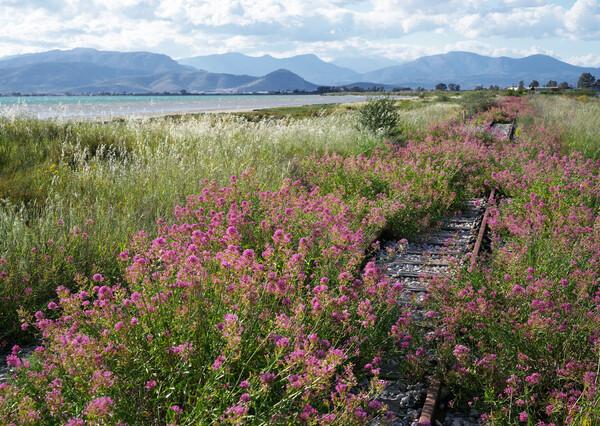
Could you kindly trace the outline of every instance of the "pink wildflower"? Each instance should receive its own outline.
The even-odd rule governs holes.
[[[84,413],[85,414],[90,417],[103,417],[112,414],[114,404],[114,400],[109,397],[99,397],[89,402],[85,408]]]

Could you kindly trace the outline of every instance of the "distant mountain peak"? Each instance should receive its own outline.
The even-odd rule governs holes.
[[[492,85],[507,86],[516,85],[521,80],[529,82],[534,79],[541,81],[555,80],[575,83],[583,72],[599,73],[599,69],[577,67],[546,55],[540,54],[531,55],[524,58],[490,57],[471,52],[453,51],[447,53],[421,57],[411,62],[378,70],[364,74],[365,80],[412,87],[419,86],[430,88],[441,82],[459,84],[466,89],[481,85],[485,87]]]
[[[324,85],[336,85],[358,80],[360,77],[360,73],[323,61],[314,54],[305,54],[284,58],[275,58],[269,55],[264,55],[260,57],[247,56],[240,53],[233,54],[223,54],[200,56],[180,59],[179,63],[212,72],[219,73],[227,72],[235,74],[265,75],[278,69],[286,69],[313,83]]]
[[[0,93],[5,94],[14,92],[33,93],[86,93],[111,92],[148,93],[177,92],[181,90],[215,92],[313,90],[319,86],[353,86],[418,87],[433,88],[437,83],[458,84],[464,89],[490,85],[511,86],[522,80],[528,83],[534,79],[543,82],[550,80],[575,84],[582,73],[587,72],[600,77],[600,69],[575,66],[543,54],[535,54],[522,58],[490,57],[470,52],[458,51],[422,57],[412,61],[362,73],[319,59],[315,54],[306,54],[285,58],[275,58],[269,55],[254,57],[234,52],[190,58],[176,62],[167,55],[148,52],[101,51],[93,48],[80,47],[69,50],[55,50],[0,58]],[[372,57],[371,62],[379,60],[385,65],[395,63],[387,58]]]

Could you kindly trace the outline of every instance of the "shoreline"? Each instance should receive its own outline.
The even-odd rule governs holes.
[[[45,98],[39,102],[18,102],[0,104],[0,116],[21,116],[44,120],[75,121],[111,121],[117,119],[126,119],[139,120],[169,116],[180,116],[196,114],[216,114],[250,112],[265,109],[334,104],[362,104],[370,98],[366,95],[354,95],[332,96],[312,95],[308,96],[298,95],[289,96],[285,95],[275,95],[271,96],[263,95],[253,98],[246,95],[243,101],[225,102],[220,97],[209,102],[195,102],[192,96],[178,97],[177,101],[161,101],[151,97],[138,98],[132,97],[114,97],[115,101],[107,102],[91,102],[85,101],[78,97],[71,98],[68,102],[45,102]],[[398,100],[412,98],[409,96],[391,96]],[[180,102],[184,98],[191,102]]]
[[[231,108],[205,109],[193,109],[182,111],[172,111],[140,112],[115,114],[105,114],[85,116],[59,117],[55,119],[63,121],[110,121],[123,119],[124,120],[143,120],[156,118],[173,117],[183,117],[188,115],[209,114],[223,114],[249,112],[265,109],[276,108],[278,107],[264,106],[266,107],[257,107],[253,108],[249,107]]]

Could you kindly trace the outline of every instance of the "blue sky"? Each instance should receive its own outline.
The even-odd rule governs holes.
[[[536,53],[548,54],[571,64],[600,67],[600,6],[598,0],[348,0],[21,0],[0,0],[0,56],[79,47],[91,47],[102,50],[138,51],[146,50],[178,58],[235,51],[254,56],[266,54],[279,57],[313,53],[326,60],[351,56],[382,56],[399,61],[407,61],[426,55],[462,50],[493,56],[521,57]]]

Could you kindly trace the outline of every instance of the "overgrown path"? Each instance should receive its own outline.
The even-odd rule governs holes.
[[[467,131],[461,123],[451,121],[431,125],[426,131],[411,136],[404,146],[389,144],[354,155],[339,155],[327,150],[294,163],[294,176],[267,191],[252,168],[223,184],[206,182],[175,209],[172,219],[158,221],[156,235],[139,231],[117,256],[127,272],[116,277],[99,269],[78,277],[77,286],[57,288],[57,298],[36,314],[22,313],[23,328],[38,329],[45,343],[32,360],[19,359],[19,347],[9,357],[11,383],[0,385],[0,418],[2,422],[59,424],[104,423],[360,424],[383,416],[381,366],[386,354],[395,353],[399,373],[419,384],[435,361],[455,399],[483,412],[482,420],[510,423],[525,421],[562,423],[596,413],[600,317],[599,268],[600,227],[596,225],[600,196],[598,166],[575,154],[564,156],[560,136],[555,130],[540,124],[516,130],[514,141],[503,141],[486,132]],[[490,212],[492,255],[451,277],[433,277],[421,309],[434,332],[424,335],[419,316],[403,304],[403,285],[388,277],[373,261],[363,267],[364,254],[373,238],[385,229],[385,239],[420,236],[440,225],[447,212],[461,210],[464,201],[484,194],[495,187],[505,196]],[[522,99],[508,99],[471,120],[473,127],[511,120],[529,109]]]

